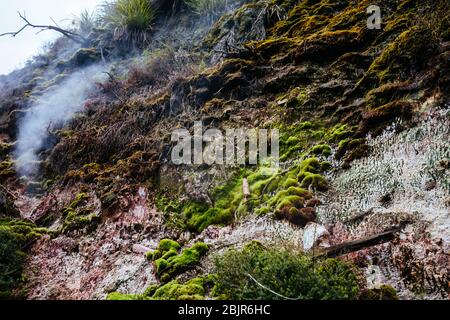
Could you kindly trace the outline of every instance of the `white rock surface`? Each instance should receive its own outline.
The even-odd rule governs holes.
[[[316,223],[311,222],[305,227],[303,235],[303,247],[305,251],[309,251],[316,247],[329,247],[328,241],[330,234],[327,229],[323,226]]]

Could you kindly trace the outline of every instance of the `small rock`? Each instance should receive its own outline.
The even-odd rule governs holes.
[[[425,183],[425,189],[426,191],[430,191],[436,188],[436,181],[434,180],[430,180]]]
[[[369,265],[365,271],[367,283],[367,288],[370,289],[380,289],[385,282],[385,279],[379,267],[375,265]]]
[[[145,254],[150,251],[151,251],[151,249],[139,244],[134,244],[132,247],[132,251],[137,254]]]
[[[446,197],[448,198],[445,198],[444,203],[447,207],[450,207],[450,197]]]
[[[286,104],[289,100],[287,99],[283,99],[277,102],[277,104],[281,106],[282,105]]]
[[[316,247],[323,247],[321,248],[329,247],[329,240],[330,234],[327,229],[323,226],[313,222],[307,224],[304,230],[303,237],[303,247],[305,251],[309,251]]]
[[[442,171],[444,171],[450,169],[450,159],[445,158],[440,161],[439,161],[438,165],[438,169]]]

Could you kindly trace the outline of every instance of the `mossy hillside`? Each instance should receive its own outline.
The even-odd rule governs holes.
[[[212,99],[220,99],[227,103],[230,98],[244,100],[254,92],[259,92],[258,88],[250,90],[245,89],[236,96],[235,87],[244,83],[256,83],[255,78],[265,80],[265,71],[272,63],[266,60],[264,53],[270,51],[271,55],[278,59],[276,72],[283,71],[287,60],[282,59],[290,54],[292,50],[299,51],[299,46],[311,56],[325,48],[329,51],[338,53],[342,51],[362,51],[369,59],[374,59],[378,52],[382,52],[380,42],[392,41],[404,31],[403,23],[389,29],[389,37],[380,36],[374,43],[362,28],[367,18],[365,11],[367,1],[356,2],[348,1],[309,1],[291,2],[281,1],[276,4],[291,9],[291,4],[296,6],[267,34],[266,45],[262,42],[252,44],[255,56],[251,54],[242,54],[240,58],[226,59],[223,63],[189,79],[185,84],[181,83],[180,88],[192,87],[192,90],[185,94],[187,100],[195,102],[194,105],[202,106]],[[320,128],[305,137],[294,137],[290,135],[281,143],[283,160],[298,158],[308,151],[310,156],[326,157],[330,152],[324,145],[334,149],[340,141],[334,140],[330,142],[325,139]],[[116,161],[131,156],[121,154],[130,147],[126,144],[109,143],[110,148],[104,152],[98,152],[98,146],[103,145],[97,141],[82,142],[89,136],[104,136],[99,124],[98,132],[83,136],[77,134],[70,142],[78,148],[81,144],[84,148],[79,154],[87,159],[70,159],[62,162],[82,165],[93,161],[102,165],[114,158]],[[194,231],[200,231],[211,224],[227,224],[237,211],[236,204],[224,207],[220,205],[190,204],[185,213],[190,217],[189,228]],[[279,86],[289,93],[286,116],[292,118],[291,108],[301,110],[306,106],[311,107],[311,102],[316,100],[315,104],[321,106],[326,100],[317,98],[318,93],[310,89],[311,81],[299,86],[297,78],[291,77]],[[120,122],[127,122],[123,115],[133,111],[131,107],[122,105],[117,113],[111,112]],[[115,205],[114,196],[110,191],[102,191],[104,203]],[[143,175],[136,169],[125,174],[127,180],[133,180]],[[314,73],[313,77],[322,77],[327,74],[326,66],[320,63],[320,72]],[[342,119],[332,119],[318,119],[322,122],[326,120],[332,123],[321,124],[327,129]],[[401,12],[395,12],[387,18],[387,24],[398,18]],[[318,177],[311,177],[304,184],[314,183],[317,188],[321,184],[316,182]],[[138,159],[133,168],[147,168]],[[261,98],[271,101],[277,98],[270,94]],[[331,116],[314,110],[318,118]],[[341,95],[341,90],[334,94],[329,94],[334,100]],[[357,121],[359,116],[356,109],[351,122]],[[332,76],[341,79],[342,74],[329,72]],[[379,124],[377,117],[371,117],[375,127]],[[145,130],[135,133],[140,136],[149,133]],[[303,65],[307,55],[296,62]],[[104,159],[95,159],[95,154],[101,154]],[[101,120],[110,119],[105,112]],[[288,181],[286,186],[294,186],[293,181]],[[355,78],[348,78],[345,82],[353,82]],[[373,50],[365,51],[369,46],[374,46]],[[158,103],[167,104],[165,98]],[[288,46],[276,44],[288,42]],[[89,151],[88,145],[96,145]],[[407,10],[416,10],[416,5]],[[308,25],[308,21],[310,26],[303,30],[301,28]],[[229,197],[233,203],[233,198],[239,199],[239,197]],[[352,43],[353,39],[357,39],[358,43]],[[312,123],[320,121],[310,119]],[[136,145],[136,149],[144,147]],[[309,143],[313,138],[315,143]],[[302,42],[307,38],[308,43]],[[335,46],[340,50],[333,50]],[[140,105],[134,101],[133,105]],[[323,79],[314,79],[318,82]],[[317,21],[322,21],[319,26]],[[292,43],[296,48],[291,48]],[[317,71],[316,66],[312,71]],[[353,126],[354,122],[347,125]],[[332,59],[336,57],[326,57]]]
[[[26,257],[25,248],[40,237],[48,233],[48,230],[44,228],[40,228],[31,223],[19,220],[7,219],[0,219],[0,299],[11,299],[21,295],[19,288],[24,282],[24,279],[22,275],[23,267]]]
[[[193,267],[200,262],[200,259],[208,252],[209,248],[206,244],[199,242],[195,243],[192,247],[181,249],[181,246],[175,241],[168,239],[163,239],[156,250],[147,254],[148,259],[154,262],[156,269],[156,274],[163,283],[167,282],[177,275]]]

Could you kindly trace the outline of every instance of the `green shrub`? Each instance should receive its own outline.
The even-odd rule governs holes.
[[[308,256],[287,251],[283,249],[265,249],[261,244],[254,242],[239,251],[233,249],[215,258],[215,271],[217,275],[217,283],[215,289],[215,294],[224,299],[235,299],[240,300],[253,299],[282,299],[286,297],[292,299],[355,299],[358,293],[357,279],[350,266],[340,260],[332,259],[315,262]],[[271,290],[278,294],[272,293]]]
[[[1,219],[0,222],[0,299],[7,299],[14,298],[15,295],[13,290],[18,288],[22,283],[22,278],[23,264],[27,255],[22,251],[22,247],[27,244],[36,239],[47,232],[47,230],[42,228],[38,228],[33,224],[27,222],[9,219]]]
[[[10,298],[12,294],[11,291],[20,279],[22,272],[22,266],[25,259],[25,254],[21,250],[21,243],[11,230],[0,225],[0,299],[5,299]]]

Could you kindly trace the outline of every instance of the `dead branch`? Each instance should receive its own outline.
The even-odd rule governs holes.
[[[316,257],[324,257],[331,258],[355,252],[360,250],[378,245],[389,242],[395,238],[397,234],[404,227],[402,226],[396,228],[361,239],[356,240],[347,242],[328,248],[323,249],[313,255]]]
[[[9,35],[13,37],[15,37],[18,35],[27,28],[29,27],[34,28],[41,29],[39,32],[50,30],[58,32],[75,42],[82,44],[88,41],[87,40],[87,39],[80,35],[72,31],[63,29],[56,25],[57,26],[49,25],[37,25],[30,23],[30,22],[26,17],[25,13],[21,14],[22,13],[18,12],[19,17],[25,22],[25,25],[21,27],[18,31],[0,34],[0,37]]]

